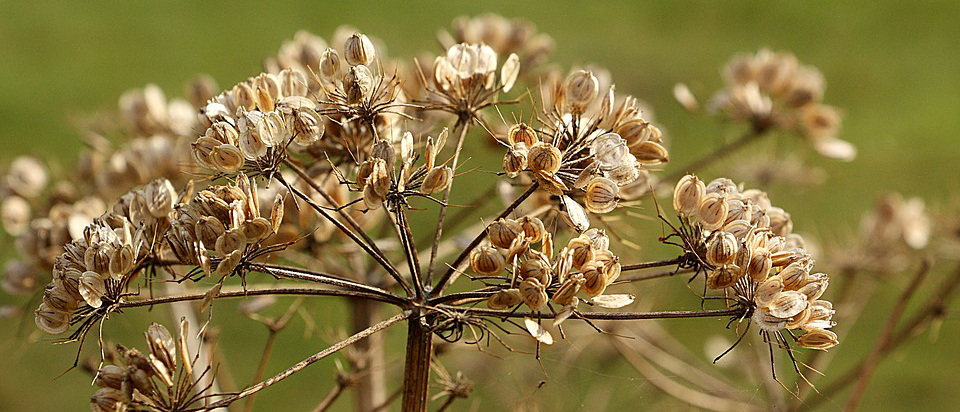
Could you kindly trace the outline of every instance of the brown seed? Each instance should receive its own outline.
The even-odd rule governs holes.
[[[734,285],[742,276],[742,271],[735,265],[727,265],[718,268],[708,274],[707,279],[707,284],[708,288],[716,290],[724,289]]]
[[[421,192],[428,195],[442,191],[449,185],[453,178],[453,170],[448,166],[438,166],[429,171],[424,178],[420,190]]]
[[[578,270],[582,270],[583,266],[589,262],[594,260],[595,253],[590,239],[583,236],[579,236],[570,240],[567,245],[567,248],[570,252],[572,256],[572,266]]]
[[[669,155],[667,149],[659,143],[652,141],[648,141],[630,148],[630,153],[634,155],[639,162],[648,163],[667,163],[669,160]]]
[[[540,141],[534,129],[524,123],[521,122],[510,127],[507,133],[507,139],[510,145],[514,145],[518,143],[522,143],[529,147],[533,146]]]
[[[504,249],[510,248],[510,246],[518,235],[524,232],[523,227],[516,220],[510,219],[501,219],[489,225],[487,232],[490,240],[493,245]]]
[[[618,201],[619,188],[612,180],[602,177],[596,177],[588,183],[585,193],[585,205],[587,209],[593,213],[601,214],[610,212],[616,208]]]
[[[522,298],[519,289],[504,289],[506,290],[501,290],[487,299],[487,304],[490,309],[499,310],[510,308],[522,303]]]
[[[831,331],[825,330],[811,330],[799,338],[798,338],[797,342],[801,347],[809,349],[825,350],[836,346],[839,342],[837,335]]]
[[[535,278],[543,285],[550,285],[552,280],[550,270],[550,264],[542,259],[528,259],[520,266],[519,273],[520,279]]]
[[[754,249],[746,269],[748,275],[756,282],[761,282],[766,279],[772,267],[771,253],[767,249],[761,247]]]
[[[531,243],[537,243],[544,239],[545,234],[547,234],[544,224],[538,217],[523,216],[518,221],[524,233]]]
[[[581,272],[585,281],[582,289],[587,296],[594,297],[602,295],[607,285],[607,277],[603,274],[601,264],[597,262],[590,262],[581,267]]]
[[[580,291],[585,281],[582,275],[576,274],[566,279],[551,299],[558,304],[565,306],[573,304],[576,298],[577,293]]]
[[[561,165],[561,159],[562,155],[559,149],[551,144],[542,142],[536,142],[530,146],[528,157],[528,167],[535,172],[541,172],[548,175],[552,175],[560,169]]]
[[[531,310],[538,311],[544,309],[548,302],[548,296],[544,286],[535,278],[528,278],[520,283],[519,288],[522,300]]]
[[[709,264],[716,266],[721,266],[732,263],[739,250],[739,243],[734,235],[728,232],[719,231],[709,238],[706,247],[706,259]]]
[[[779,274],[783,280],[784,288],[788,290],[797,290],[805,284],[807,283],[808,272],[804,265],[798,261],[789,265],[780,272]]]
[[[503,270],[505,263],[503,255],[497,249],[490,246],[481,246],[471,251],[470,260],[471,269],[476,273],[480,275],[489,276],[497,275]]]

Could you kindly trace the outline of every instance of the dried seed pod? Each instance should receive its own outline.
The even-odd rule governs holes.
[[[739,267],[735,265],[725,265],[727,266],[722,266],[709,273],[707,277],[707,287],[716,290],[724,289],[733,285],[741,278],[743,274]]]
[[[105,365],[97,371],[94,383],[101,388],[111,388],[119,390],[124,382],[128,379],[125,370],[115,365]]]
[[[554,255],[553,251],[554,251],[553,237],[551,233],[545,231],[542,239],[541,250],[544,256],[546,256],[547,260],[552,260]],[[526,234],[526,228],[525,231]]]
[[[453,178],[453,170],[448,166],[438,166],[429,171],[424,178],[420,190],[421,192],[428,195],[442,191],[449,185]]]
[[[796,290],[798,289],[807,283],[808,271],[805,266],[800,262],[796,262],[789,265],[780,272],[779,274],[783,280],[784,288],[788,290]]]
[[[285,206],[284,197],[282,194],[278,193],[275,198],[272,207],[270,215],[270,220],[272,231],[274,234],[278,233],[282,224],[284,215],[284,204]]]
[[[115,251],[110,261],[109,272],[112,278],[119,281],[128,272],[133,269],[136,262],[136,257],[132,246],[128,245],[124,245]]]
[[[520,172],[527,168],[528,162],[528,157],[529,149],[525,144],[519,143],[520,144],[515,144],[505,153],[503,161],[503,168],[507,176],[511,178],[518,176]]]
[[[262,73],[255,78],[253,84],[257,106],[262,112],[269,112],[274,110],[276,102],[281,98],[281,93],[279,80],[275,75],[268,73]]]
[[[569,189],[559,177],[555,174],[548,174],[542,171],[540,171],[535,173],[536,180],[545,191],[553,195],[560,196],[569,190]]]
[[[519,289],[506,289],[498,291],[496,294],[490,296],[487,301],[487,304],[490,309],[499,310],[511,308],[519,304],[523,301]]]
[[[589,153],[602,170],[611,170],[620,166],[626,157],[630,153],[625,140],[619,135],[615,133],[607,133],[595,138],[591,143]]]
[[[377,193],[372,184],[369,184],[364,187],[363,193],[363,197],[364,203],[367,208],[371,210],[375,210],[380,208],[385,200],[384,196]]]
[[[70,313],[56,310],[50,307],[43,301],[35,311],[35,322],[38,327],[46,333],[56,335],[65,332],[69,329],[71,317]]]
[[[150,353],[150,357],[159,360],[168,371],[175,371],[177,364],[176,348],[174,339],[167,329],[163,326],[156,323],[152,323],[145,332],[145,336]]]
[[[596,177],[588,183],[585,193],[585,206],[590,212],[601,214],[610,212],[616,208],[619,198],[619,189],[616,183],[607,178],[601,177]]]
[[[725,221],[728,211],[728,206],[725,200],[720,194],[714,193],[708,193],[702,200],[697,209],[697,219],[706,230],[715,230],[722,226]]]
[[[576,230],[581,232],[589,229],[590,223],[587,213],[581,205],[568,196],[562,195],[560,199],[564,207],[564,213],[561,215],[568,224]]]
[[[521,265],[518,273],[521,279],[531,278],[535,278],[543,285],[550,285],[552,280],[550,270],[550,263],[540,259],[528,259]]]
[[[124,399],[126,398],[121,391],[113,388],[101,388],[90,398],[91,408],[92,412],[113,412],[126,410]],[[147,394],[151,392],[143,392]]]
[[[523,302],[531,309],[535,311],[543,310],[546,306],[548,302],[548,296],[544,286],[535,278],[528,278],[520,282],[519,289]]]
[[[504,256],[495,248],[490,246],[480,246],[472,251],[470,257],[470,265],[472,270],[479,275],[490,276],[496,275],[503,271],[505,264]]]
[[[754,249],[746,269],[747,274],[756,282],[761,282],[766,279],[772,268],[772,261],[770,252],[766,248],[760,247],[755,249]]]
[[[244,163],[244,157],[251,157],[255,158],[266,154],[266,145],[261,145],[262,150],[255,151],[244,152],[242,149],[232,145],[224,144],[213,148],[209,156],[209,161],[218,171],[229,174],[235,173],[240,170]],[[241,137],[241,143],[244,141]],[[249,156],[245,153],[250,153]]]
[[[328,48],[321,55],[319,67],[321,79],[327,82],[332,83],[340,73],[341,64],[338,52],[334,49]]]
[[[791,233],[793,226],[790,214],[786,212],[782,209],[777,207],[771,207],[765,210],[765,214],[770,220],[769,227],[773,233],[779,236],[786,236]]]
[[[806,325],[811,315],[811,310],[808,305],[808,307],[798,314],[789,319],[786,328],[791,330],[800,328],[804,325]]]
[[[616,133],[624,139],[629,147],[637,146],[649,141],[652,133],[652,130],[656,128],[641,118],[636,118],[623,123],[616,128]]]
[[[630,148],[630,153],[634,155],[639,162],[648,163],[667,163],[669,160],[669,155],[667,149],[659,143],[652,141],[648,141]]]
[[[590,240],[591,245],[595,251],[608,251],[610,244],[609,237],[603,229],[592,228],[582,233],[582,236]]]
[[[215,250],[219,256],[225,256],[235,251],[242,251],[247,244],[247,239],[240,227],[235,229],[230,229],[218,238],[215,244]]]
[[[488,236],[492,244],[495,246],[506,249],[510,247],[514,240],[519,234],[524,233],[523,227],[516,220],[510,219],[501,219],[489,225],[487,230]]]
[[[241,262],[242,256],[242,251],[236,250],[224,256],[213,273],[214,276],[222,277],[231,274],[238,267]]]
[[[567,278],[572,268],[573,256],[572,251],[565,247],[558,254],[554,272],[557,278],[557,281],[562,284]]]
[[[716,266],[722,266],[728,264],[733,263],[734,259],[739,251],[739,243],[734,235],[728,232],[717,231],[709,239],[706,246],[706,259],[709,264]]]
[[[693,175],[685,175],[676,185],[673,196],[673,208],[684,217],[695,217],[706,193],[706,189],[703,182]]]
[[[249,84],[244,82],[245,83],[239,83],[235,85],[231,92],[232,101],[236,106],[237,108],[241,108],[247,111],[252,111],[256,109],[256,94],[253,88]]]
[[[809,276],[809,278],[815,279],[798,289],[798,291],[806,296],[810,301],[814,301],[820,298],[826,290],[829,283],[829,279],[825,274],[817,273]]]
[[[79,290],[83,298],[91,307],[98,308],[102,306],[102,299],[106,293],[106,288],[104,279],[99,273],[88,271],[83,273],[80,279]]]
[[[528,147],[532,147],[540,141],[535,130],[526,124],[521,122],[513,125],[509,128],[506,137],[510,145],[515,145],[519,143],[522,143]]]
[[[559,288],[554,294],[552,298],[553,301],[560,305],[565,306],[573,304],[577,300],[576,295],[581,289],[585,281],[582,275],[576,274],[571,276],[563,282]]]
[[[382,198],[385,198],[390,189],[391,183],[391,176],[388,170],[388,163],[382,159],[378,159],[374,162],[372,171],[368,179],[368,184],[377,195]]]
[[[368,67],[364,65],[353,65],[346,73],[343,81],[348,104],[356,104],[371,97],[374,85],[374,76]]]
[[[772,315],[768,307],[759,307],[754,312],[752,319],[763,331],[774,332],[784,329],[786,327],[788,320]]]
[[[542,220],[536,217],[522,216],[518,221],[525,235],[531,243],[537,243],[544,239],[544,237],[547,233],[546,229]]]
[[[779,295],[783,290],[783,280],[778,276],[773,276],[759,284],[754,294],[754,300],[758,307],[764,307],[770,305]]]
[[[831,331],[825,330],[812,330],[798,338],[797,342],[801,347],[809,349],[825,350],[836,346],[839,342],[837,335]]]
[[[308,90],[307,79],[301,71],[295,70],[292,68],[287,68],[280,71],[278,75],[280,86],[281,95],[285,97],[300,96],[305,96]]]
[[[344,47],[344,57],[348,64],[352,66],[361,65],[369,65],[373,60],[375,56],[375,50],[372,41],[366,35],[359,33],[355,33],[346,40]]]
[[[516,263],[514,259],[524,255],[528,253],[529,249],[530,243],[526,236],[521,232],[511,243],[507,251],[507,255],[506,259],[508,262],[512,262]]]
[[[54,282],[45,287],[42,300],[48,307],[54,310],[67,313],[71,312],[77,308],[79,303],[73,296],[62,288],[58,287]]]
[[[768,306],[772,315],[783,319],[792,318],[808,307],[808,301],[805,295],[796,291],[791,291],[787,290],[780,293]]]
[[[504,93],[509,92],[512,88],[516,81],[520,72],[520,63],[519,58],[515,53],[511,53],[505,61],[501,69],[501,73],[500,80]]]
[[[583,276],[584,282],[582,289],[587,296],[594,297],[602,295],[607,285],[607,279],[602,270],[602,265],[597,262],[589,262],[580,269]]]
[[[593,73],[589,71],[580,70],[571,74],[567,79],[564,86],[564,96],[568,105],[570,106],[572,111],[576,113],[583,113],[587,107],[596,99],[599,94],[599,81]]]
[[[559,149],[549,143],[541,142],[536,142],[530,146],[528,157],[528,167],[535,172],[541,172],[547,175],[552,175],[558,171],[561,167],[562,155]]]
[[[320,140],[324,133],[324,127],[321,115],[312,110],[308,109],[306,110],[296,110],[292,115],[291,126],[291,130],[293,134],[293,140],[297,145],[305,147],[313,144]]]
[[[567,247],[572,256],[572,266],[578,270],[582,270],[583,266],[594,260],[595,252],[590,239],[582,235],[572,239],[568,242]]]
[[[270,236],[273,232],[273,224],[265,218],[261,217],[256,218],[245,222],[241,227],[241,231],[248,243],[258,243]]]

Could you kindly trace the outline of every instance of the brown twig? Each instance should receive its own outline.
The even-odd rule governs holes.
[[[379,295],[362,292],[309,288],[274,288],[276,289],[252,290],[219,293],[214,299],[255,296],[273,295],[300,296],[335,296],[366,299],[380,301],[388,303],[397,304],[394,300],[385,298]],[[206,293],[196,294],[163,297],[122,302],[115,306],[119,309],[142,307],[146,307],[175,302],[202,300],[208,297]]]
[[[657,272],[637,274],[626,276],[622,276],[612,283],[614,285],[647,280],[665,277],[670,277],[674,275],[690,273],[694,271],[693,267],[684,269]]]
[[[204,411],[226,406],[238,400],[249,396],[277,383],[316,362],[349,346],[356,342],[382,330],[396,323],[405,319],[410,315],[411,311],[405,311],[381,322],[327,348],[310,357],[303,360],[280,373],[257,384],[249,387],[239,393],[200,409],[195,409],[192,411],[203,410]]]
[[[637,264],[623,265],[621,268],[621,272],[645,269],[658,267],[662,267],[676,265],[684,261],[685,256],[680,256],[676,258],[656,261],[636,263]]]
[[[577,312],[577,317],[593,320],[638,320],[661,319],[692,318],[725,317],[738,317],[743,315],[745,309],[735,308],[734,309],[693,311],[670,311],[648,312]],[[466,308],[443,305],[437,307],[449,310],[502,318],[522,318],[527,317],[535,319],[551,319],[555,316],[551,313],[535,312],[522,312],[507,310],[497,310],[477,308]]]

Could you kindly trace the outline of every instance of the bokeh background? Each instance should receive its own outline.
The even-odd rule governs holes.
[[[529,19],[557,41],[552,60],[565,66],[596,62],[610,69],[619,91],[642,97],[654,107],[658,121],[671,135],[671,159],[683,164],[731,136],[731,129],[701,116],[690,115],[672,100],[671,87],[682,80],[702,99],[721,86],[720,68],[733,53],[766,47],[794,52],[802,62],[819,67],[828,82],[825,101],[845,110],[842,138],[857,144],[860,156],[851,164],[809,158],[829,176],[822,185],[811,188],[773,186],[770,198],[793,214],[797,232],[813,234],[829,244],[856,231],[861,213],[888,190],[922,196],[931,204],[950,202],[960,191],[956,163],[960,153],[960,34],[957,30],[960,5],[952,1],[906,2],[696,2],[692,1],[648,2],[623,1],[347,2],[73,2],[1,0],[0,15],[0,162],[27,153],[55,162],[72,162],[81,144],[75,122],[92,113],[113,110],[122,91],[155,82],[172,96],[182,95],[183,84],[197,73],[210,73],[224,88],[260,71],[260,62],[300,28],[328,38],[337,26],[347,23],[384,40],[391,56],[412,56],[421,49],[436,50],[435,32],[457,16],[492,12]],[[450,367],[484,361],[494,373],[478,380],[474,399],[454,405],[457,410],[508,410],[521,403],[540,404],[542,410],[595,410],[592,396],[598,387],[613,391],[603,402],[609,410],[632,410],[645,405],[658,410],[691,409],[662,395],[620,360],[587,357],[570,367],[559,355],[543,354],[546,371],[569,370],[546,379],[531,355],[503,354],[500,359],[459,348]],[[76,371],[54,380],[72,361],[77,347],[23,342],[33,327],[32,319],[0,319],[0,411],[87,411],[87,399],[94,391],[87,375]],[[861,410],[957,410],[955,382],[960,381],[960,324],[948,314],[936,342],[923,335],[881,365]],[[347,314],[335,303],[307,305],[318,325],[308,337],[302,320],[281,336],[268,372],[276,372],[322,348]],[[253,375],[266,334],[262,327],[237,315],[232,305],[217,306],[217,323],[227,338],[220,344],[231,360],[228,367],[243,383]],[[331,387],[335,363],[326,361],[263,393],[257,403],[261,410],[310,410]],[[892,275],[855,330],[837,349],[837,366],[852,364],[871,346],[903,279]],[[142,346],[146,311],[111,318],[106,331],[119,342]],[[703,329],[724,334],[722,321],[663,322],[702,354]],[[700,302],[687,292],[651,294],[648,303],[663,309],[697,308]],[[709,177],[752,158],[746,154],[702,174]],[[394,354],[402,351],[402,330],[389,335]],[[0,239],[0,261],[13,254],[10,240]],[[403,369],[399,360],[388,367],[395,378]],[[650,259],[658,258],[659,248],[640,252]],[[841,404],[826,403],[821,410],[840,410]],[[338,406],[350,411],[350,398]],[[96,355],[91,343],[83,354]]]

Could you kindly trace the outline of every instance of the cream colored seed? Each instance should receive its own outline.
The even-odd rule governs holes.
[[[552,299],[555,302],[560,305],[565,306],[573,304],[576,298],[577,293],[581,290],[585,281],[582,275],[576,274],[566,279],[554,295]]]
[[[585,205],[587,209],[593,213],[601,214],[610,212],[616,208],[618,201],[619,188],[612,180],[602,177],[596,177],[590,181],[585,192]]]
[[[675,210],[683,216],[690,217],[695,216],[702,201],[706,190],[703,182],[693,175],[686,175],[676,184],[673,196],[673,206]]]
[[[715,233],[709,240],[707,244],[706,256],[707,262],[715,266],[721,266],[732,263],[739,250],[739,243],[734,235],[728,232],[724,232],[720,231]]]
[[[761,247],[754,249],[747,267],[747,274],[756,282],[762,282],[768,275],[772,268],[771,253],[765,248]]]
[[[785,319],[794,317],[808,307],[808,301],[806,296],[796,291],[784,291],[779,294],[769,306],[771,315]]]
[[[523,301],[531,310],[538,311],[544,309],[548,302],[548,296],[544,286],[535,278],[528,278],[521,282],[519,286],[519,290]]]
[[[718,268],[708,274],[707,279],[707,287],[714,290],[724,289],[734,285],[742,276],[742,271],[735,265],[727,265]]]
[[[599,80],[589,71],[580,70],[570,75],[565,82],[564,91],[564,97],[574,112],[582,113],[591,102],[596,99],[599,94]]]
[[[811,330],[799,338],[798,338],[797,342],[801,347],[809,349],[825,350],[836,346],[839,342],[837,335],[831,331],[825,330]]]
[[[783,280],[778,276],[773,276],[759,284],[754,294],[754,300],[758,307],[765,307],[771,304],[779,295],[783,289]]]
[[[582,266],[581,270],[584,280],[584,284],[582,289],[587,296],[593,297],[602,295],[607,285],[607,281],[606,277],[603,273],[601,264],[594,262],[590,262]]]
[[[375,56],[375,50],[372,42],[366,35],[359,33],[355,33],[347,39],[344,45],[344,57],[348,64],[352,66],[361,65],[369,65],[373,60]]]
[[[527,168],[528,162],[528,156],[529,150],[526,144],[520,143],[516,143],[505,153],[503,161],[503,168],[509,178],[513,178],[519,175],[520,172]]]
[[[453,178],[453,170],[448,166],[438,166],[429,171],[424,178],[420,190],[422,193],[430,195],[442,191],[449,185]]]
[[[531,147],[540,142],[535,130],[524,123],[519,123],[509,127],[507,134],[507,139],[510,144],[513,145],[520,143],[524,143],[527,147]]]
[[[570,240],[567,245],[567,249],[572,253],[572,266],[578,270],[581,270],[586,264],[594,259],[594,250],[589,239],[582,236]]]

